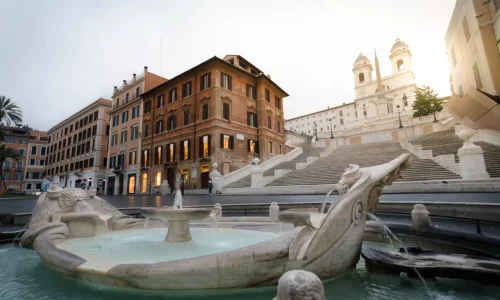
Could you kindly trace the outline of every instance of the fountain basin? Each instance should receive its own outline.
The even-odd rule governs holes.
[[[180,209],[166,208],[141,208],[141,212],[146,218],[163,220],[168,222],[169,226],[168,234],[165,238],[165,242],[176,243],[187,242],[193,240],[190,231],[189,224],[191,220],[202,220],[209,216],[212,211],[211,209],[195,208],[184,208]]]

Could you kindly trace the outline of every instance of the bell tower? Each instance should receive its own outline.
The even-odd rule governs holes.
[[[395,74],[408,71],[412,71],[411,57],[412,57],[411,51],[406,43],[397,38],[396,41],[392,47],[389,58],[390,58],[392,67],[392,73]]]
[[[353,69],[352,69],[354,77],[355,89],[356,94],[356,98],[360,98],[366,96],[368,92],[366,87],[372,80],[372,74],[373,68],[369,59],[361,53],[360,53],[353,65]]]

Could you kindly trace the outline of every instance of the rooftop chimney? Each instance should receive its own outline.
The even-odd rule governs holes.
[[[148,69],[148,67],[146,66],[144,66],[144,70],[147,71]]]
[[[123,85],[126,86],[127,85],[127,81],[125,80],[123,80]]]
[[[133,73],[133,80],[136,81],[136,75],[137,74]]]

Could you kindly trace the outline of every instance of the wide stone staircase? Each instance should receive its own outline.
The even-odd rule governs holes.
[[[410,143],[415,144],[419,144],[422,146],[422,150],[432,150],[433,156],[436,156],[448,154],[455,154],[455,162],[459,162],[457,154],[458,151],[463,145],[464,140],[457,136],[454,129],[449,129],[451,130],[447,130],[424,135],[409,141]]]
[[[285,162],[283,162],[267,170],[262,174],[265,176],[273,176],[275,170],[279,170],[281,169],[295,171],[297,163],[306,163],[308,157],[319,157],[321,152],[327,151],[327,148],[321,148],[313,147],[311,143],[305,143],[296,145],[297,147],[301,147],[303,150],[302,154],[301,154],[292,160]],[[226,188],[242,188],[251,186],[251,175],[244,177],[239,180],[229,184]]]
[[[484,158],[486,166],[487,171],[492,178],[500,178],[500,147],[486,142],[474,142],[475,145],[481,146],[484,152]]]
[[[329,156],[320,158],[305,168],[291,172],[276,180],[266,186],[283,186],[306,185],[328,184],[337,183],[341,175],[350,164],[356,164],[362,167],[368,167],[389,162],[401,154],[409,152],[401,148],[399,142],[389,142],[383,142],[341,146],[331,154]],[[460,176],[453,173],[429,159],[420,159],[416,156],[412,154],[412,168],[402,171],[403,178],[398,180],[409,181],[432,180],[460,179]]]

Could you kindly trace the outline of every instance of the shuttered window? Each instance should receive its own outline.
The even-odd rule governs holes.
[[[221,73],[221,84],[222,88],[229,89],[227,90],[232,90],[232,78],[231,76],[224,73]]]
[[[228,120],[230,119],[230,105],[227,103],[223,103],[223,119]]]
[[[202,109],[202,120],[207,120],[208,118],[208,103],[204,103],[206,104],[203,104]]]
[[[211,137],[210,135],[206,135],[204,136],[200,136],[199,139],[199,157],[210,157],[211,153]]]
[[[220,147],[223,149],[234,149],[234,137],[229,135],[223,134],[221,134],[220,139]]]
[[[211,85],[211,78],[210,73],[209,73],[202,75],[200,78],[200,90],[204,90],[210,87]]]

